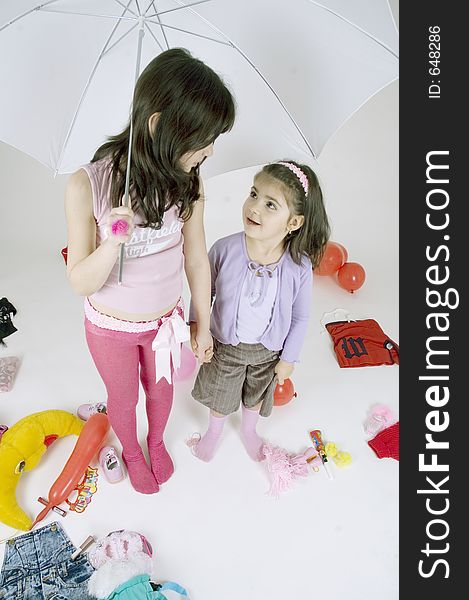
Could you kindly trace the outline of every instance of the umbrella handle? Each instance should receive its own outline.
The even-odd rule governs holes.
[[[122,278],[124,259],[124,251],[125,243],[121,243],[119,250],[119,258],[118,281],[118,285],[122,285]],[[130,206],[129,197],[129,177],[127,174],[126,179],[126,187],[122,204],[122,206]],[[130,167],[128,165],[127,169],[127,173],[131,172],[130,171]],[[129,149],[129,158],[130,156],[130,147]],[[130,137],[130,144],[131,142],[131,136]]]
[[[123,242],[120,246],[119,255],[119,263],[118,280],[118,284],[121,285],[122,283],[122,277],[124,258],[124,245]]]
[[[125,244],[121,242],[119,249],[119,257],[118,280],[118,285],[122,285],[122,279],[124,259],[124,250]],[[122,205],[127,207],[129,204],[129,176],[130,168],[128,165],[127,170],[125,189],[124,198]],[[130,134],[130,140],[129,145],[130,147],[132,137]],[[129,146],[129,158],[131,150]]]

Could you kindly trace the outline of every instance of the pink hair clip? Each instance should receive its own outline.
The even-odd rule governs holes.
[[[309,186],[308,180],[306,175],[300,168],[293,164],[288,162],[283,162],[281,161],[277,163],[285,166],[291,170],[295,174],[299,180],[303,188],[306,196],[307,195]]]

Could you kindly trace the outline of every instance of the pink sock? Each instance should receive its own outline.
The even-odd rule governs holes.
[[[171,457],[167,451],[163,441],[162,441],[157,444],[153,444],[150,438],[147,439],[152,471],[155,478],[159,484],[163,484],[170,478],[174,471],[174,466]]]
[[[227,417],[225,416],[217,417],[210,412],[208,428],[206,432],[193,448],[194,454],[200,459],[206,462],[209,462],[215,454],[218,442],[222,434],[225,422]]]
[[[256,461],[261,461],[265,458],[262,452],[262,447],[264,443],[256,431],[256,426],[259,416],[259,412],[256,410],[249,410],[242,404],[242,413],[241,436],[244,445],[250,457]]]
[[[159,491],[159,486],[154,476],[149,468],[142,451],[137,454],[129,456],[122,454],[122,457],[127,469],[132,486],[137,491],[144,494],[152,494]]]
[[[174,471],[174,467],[173,462],[164,444],[163,437],[165,429],[171,410],[173,399],[173,385],[168,383],[165,378],[160,379],[157,384],[154,381],[155,377],[154,370],[154,358],[153,353],[149,358],[147,355],[147,350],[143,348],[141,355],[145,360],[145,367],[141,371],[141,381],[146,393],[146,409],[148,421],[148,431],[147,442],[151,465],[151,469],[156,480],[159,484],[163,484],[170,478]],[[151,364],[151,369],[146,365]]]

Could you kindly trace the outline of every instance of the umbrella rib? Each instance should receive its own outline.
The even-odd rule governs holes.
[[[130,20],[135,21],[137,17],[129,17],[113,15],[109,15],[93,13],[86,13],[71,11],[62,10],[54,9],[42,9],[42,12],[47,12],[57,14],[65,14],[77,16],[86,16],[102,18],[109,18],[115,20]]]
[[[232,47],[233,44],[219,40],[200,34],[180,28],[172,26],[159,22],[152,21],[151,19],[146,19],[147,22],[150,22],[156,25],[160,25],[162,27],[166,27],[166,28],[182,32],[194,36],[202,38],[224,45]]]
[[[343,127],[345,123],[349,121],[370,99],[380,93],[384,89],[388,86],[392,84],[393,82],[399,80],[397,76],[391,81],[387,82],[383,84],[380,88],[375,91],[367,98],[363,100],[361,104],[354,109],[353,112],[344,118],[339,125],[335,126],[334,130],[331,134],[328,141]]]
[[[165,14],[172,12],[177,11],[200,4],[213,1],[214,0],[199,0],[199,1],[189,4],[175,8],[170,9],[158,12],[158,11],[155,6],[155,14],[148,15],[148,17],[152,17]],[[154,5],[152,1],[147,9],[152,5]]]
[[[136,5],[138,10],[138,15],[141,16],[142,16],[142,14],[138,0],[135,0]]]
[[[147,14],[150,8],[153,4],[153,1],[149,0],[151,1],[148,3],[146,10],[145,8],[144,16],[147,17]]]
[[[151,29],[145,21],[145,25],[150,34],[153,38],[163,53],[164,49],[163,47],[157,38],[154,33]],[[169,49],[169,46],[168,47]]]
[[[316,158],[316,154],[296,121],[278,94],[266,78],[250,59],[230,38],[204,17],[191,8],[188,10],[198,17],[221,36],[229,41],[225,44],[230,46],[238,52],[258,74],[272,93],[288,116],[301,137],[306,146],[314,158]],[[188,7],[178,0],[174,0],[181,6]],[[211,40],[215,42],[219,40]]]
[[[79,112],[94,75],[103,56],[107,49],[107,47],[121,21],[118,21],[113,28],[104,45],[87,80],[79,101],[63,144],[59,158],[56,165],[55,174],[57,174],[67,146]],[[133,1],[129,0],[128,5]]]
[[[319,2],[315,0],[309,0],[309,2],[326,11],[332,14],[341,20],[345,22],[362,33],[367,37],[371,39],[386,50],[391,53],[394,57],[399,58],[397,54],[388,46],[370,33],[355,23],[346,18],[342,15],[325,6]]]
[[[147,14],[151,7],[153,6],[153,7],[157,14],[158,11],[154,5],[154,1],[152,0],[150,0],[145,11],[144,15],[145,17],[149,16]],[[155,15],[149,15],[152,16],[157,16]]]
[[[32,13],[43,9],[43,7],[56,2],[60,0],[49,0],[49,1],[38,5],[26,11],[0,27],[0,31],[13,24],[19,20]]]
[[[316,154],[310,144],[300,127],[288,109],[278,94],[266,78],[262,73],[242,50],[233,43],[233,46],[258,74],[262,79],[267,86],[271,91],[279,103],[286,113],[297,130],[302,139],[314,158],[316,158]]]
[[[128,8],[128,6],[126,7],[124,3],[119,0],[114,0],[114,2],[115,2],[121,6],[121,7],[125,9],[129,12],[136,17],[138,17],[138,16],[132,9]]]
[[[158,13],[158,11],[154,3],[154,0],[152,0],[152,1],[147,8],[147,11],[150,6],[154,6],[153,7],[156,12],[156,16],[157,16],[161,31],[165,41],[167,49],[169,49],[170,48],[168,40],[166,34],[163,27],[162,28],[160,17]],[[151,29],[147,24],[147,28],[151,31]],[[155,15],[149,15],[151,16],[149,17],[153,16]],[[147,19],[149,18],[148,16]]]
[[[137,27],[138,27],[139,23],[137,22],[126,32],[122,35],[121,35],[119,39],[106,49],[102,56],[103,57],[107,54],[119,43]]]

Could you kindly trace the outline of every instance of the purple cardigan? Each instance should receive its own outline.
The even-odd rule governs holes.
[[[281,359],[290,363],[299,362],[299,355],[307,330],[312,301],[312,283],[313,273],[311,263],[307,257],[303,258],[300,266],[293,261],[289,252],[285,252],[278,263],[278,286],[271,321],[260,341],[268,350],[281,351]],[[212,308],[210,328],[212,334],[219,342],[235,346],[240,343],[236,333],[236,322],[242,284],[250,261],[247,252],[244,232],[239,232],[215,241],[208,254],[211,268],[212,301],[215,296]],[[191,302],[189,317],[190,321],[196,321]]]

